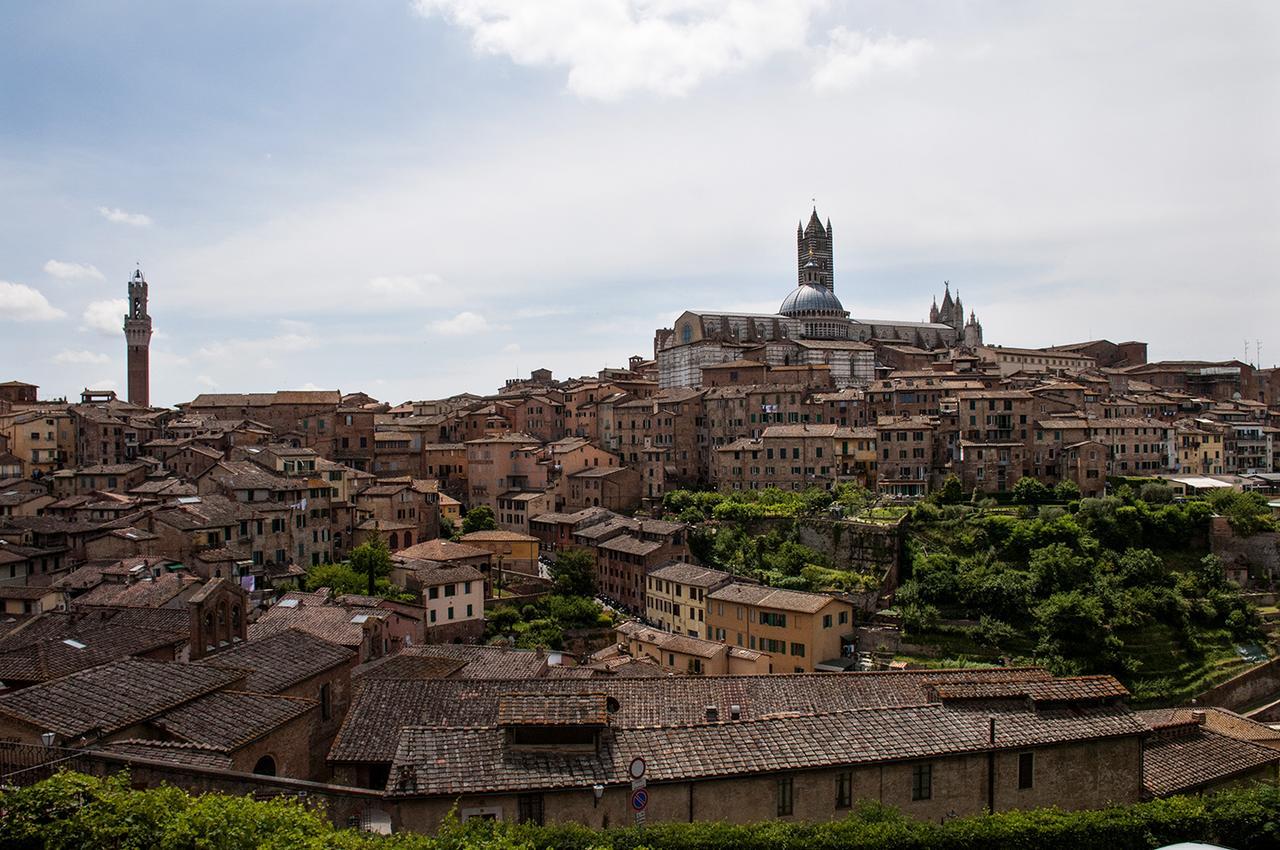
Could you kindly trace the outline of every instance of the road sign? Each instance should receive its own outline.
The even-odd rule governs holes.
[[[644,776],[646,768],[645,760],[641,757],[637,756],[630,761],[629,770],[630,776],[634,779],[639,779]]]
[[[631,806],[637,812],[642,812],[647,808],[648,796],[647,789],[641,788],[632,792],[631,799]]]

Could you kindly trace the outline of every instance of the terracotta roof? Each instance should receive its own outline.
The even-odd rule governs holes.
[[[496,723],[500,726],[605,726],[608,722],[608,712],[605,694],[541,694],[517,693],[503,696],[499,698]]]
[[[54,732],[65,738],[73,738],[93,732],[108,734],[156,716],[167,710],[241,680],[244,673],[200,665],[127,659],[106,664],[0,696],[0,712]]]
[[[624,533],[599,544],[598,548],[606,550],[615,551],[641,556],[650,554],[662,548],[662,544],[656,541],[640,540]]]
[[[734,582],[708,594],[708,599],[804,613],[816,613],[833,601],[848,602],[829,595],[771,588],[766,586],[745,584]]]
[[[1280,766],[1280,752],[1250,741],[1243,741],[1203,729],[1198,729],[1182,734],[1161,734],[1146,744],[1143,753],[1143,784],[1148,793],[1157,796],[1191,792],[1267,765]]]
[[[162,741],[131,739],[114,741],[95,749],[127,757],[154,760],[189,766],[221,768],[229,770],[232,766],[232,759],[227,753],[217,748],[202,744],[179,741]]]
[[[165,607],[176,600],[181,601],[184,594],[201,587],[203,583],[199,577],[179,572],[163,572],[158,578],[149,576],[125,583],[100,583],[74,600],[76,607],[93,606],[110,606],[152,608]]]
[[[387,679],[410,680],[446,678],[467,665],[466,660],[425,655],[408,652],[407,648],[400,652],[369,661],[355,668],[352,672],[352,679]]]
[[[335,605],[301,604],[296,607],[283,606],[278,602],[263,613],[256,622],[249,626],[248,634],[250,642],[261,640],[284,631],[294,629],[304,632],[329,643],[347,647],[361,647],[364,634],[363,624],[353,621],[355,614],[343,607]],[[368,612],[370,616],[381,616],[377,613]]]
[[[512,759],[499,728],[409,727],[402,733],[390,774],[388,793],[399,796],[469,793],[628,784],[627,765],[636,754],[645,753],[650,783],[905,760],[990,750],[986,712],[955,711],[936,704],[831,712],[782,714],[751,721],[701,723],[684,726],[612,729],[603,733],[599,752],[527,754]],[[1148,728],[1125,707],[1109,706],[1081,710],[1045,712],[1007,712],[998,718],[995,749],[1014,749],[1070,741],[1142,735]],[[606,678],[589,682],[592,689],[612,682]],[[637,680],[649,686],[667,680]],[[565,685],[588,686],[571,680]]]
[[[178,738],[226,751],[234,750],[305,714],[320,705],[315,699],[237,691],[217,691],[188,702],[153,719],[151,723]]]
[[[699,566],[683,562],[672,562],[649,572],[649,576],[656,579],[670,581],[686,585],[701,587],[710,587],[723,581],[733,580],[734,576],[727,572]]]
[[[490,557],[492,553],[488,550],[473,546],[469,546],[444,539],[435,539],[419,543],[396,552],[396,556],[404,558],[438,561],[444,561],[480,557]]]
[[[278,693],[333,668],[347,663],[356,658],[356,653],[347,648],[321,639],[303,631],[289,629],[258,640],[248,641],[206,657],[195,663],[249,672],[243,687],[248,690],[261,693]]]
[[[0,681],[19,682],[44,682],[109,662],[185,643],[187,639],[186,631],[168,631],[140,628],[132,624],[103,622],[94,618],[94,622],[79,624],[68,623],[66,629],[51,635],[47,634],[23,646],[8,649],[0,654]]]
[[[991,670],[941,670],[809,675],[780,674],[743,676],[609,677],[592,680],[590,690],[614,697],[620,705],[609,721],[614,728],[658,727],[705,723],[705,706],[716,705],[722,718],[728,719],[735,704],[745,721],[785,712],[820,713],[865,708],[927,704],[930,700],[930,687],[940,683],[970,681],[1043,681],[1052,677],[1039,668],[1008,668]],[[357,691],[329,758],[354,762],[390,762],[403,726],[493,727],[496,722],[498,697],[511,693],[581,693],[584,685],[580,680],[552,678],[512,680],[467,678],[465,667],[460,677],[430,681],[365,681]],[[414,651],[489,650],[497,648],[454,645],[414,647]]]
[[[537,542],[538,538],[528,535],[515,532],[499,530],[489,530],[473,532],[463,535],[459,539],[464,543],[475,541],[528,542]]]

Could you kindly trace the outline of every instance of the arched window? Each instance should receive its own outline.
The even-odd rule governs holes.
[[[239,605],[234,605],[231,610],[231,617],[232,629],[238,634],[240,630],[241,618],[241,613]]]
[[[390,536],[389,544],[389,548],[393,551],[399,549],[399,538],[397,532],[392,532]]]
[[[681,342],[687,344],[691,342],[693,332],[691,324],[685,323],[681,329]]]
[[[413,545],[413,536],[411,531],[406,531],[404,538],[404,545],[406,548]]]
[[[263,755],[256,763],[252,772],[257,775],[272,776],[276,776],[276,764],[274,758],[269,755]]]

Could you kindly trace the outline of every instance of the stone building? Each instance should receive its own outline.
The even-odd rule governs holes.
[[[934,305],[928,322],[853,319],[834,291],[833,232],[829,221],[824,227],[814,209],[807,225],[797,227],[797,286],[784,299],[776,314],[740,314],[695,310],[686,311],[677,318],[673,328],[656,331],[655,354],[661,387],[699,386],[704,368],[742,359],[771,366],[826,366],[836,387],[864,385],[874,377],[875,355],[870,340],[903,343],[924,350],[941,350],[961,343],[973,347],[982,344],[982,328],[972,313],[966,321],[960,300],[952,301],[948,285],[942,308]]]
[[[149,345],[152,333],[152,322],[147,310],[148,284],[139,268],[128,283],[128,312],[124,318],[124,332],[127,344],[127,396],[129,403],[144,408],[149,406]]]

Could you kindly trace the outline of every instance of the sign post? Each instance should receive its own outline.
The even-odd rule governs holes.
[[[631,805],[634,812],[635,823],[639,828],[645,824],[645,814],[648,802],[647,782],[645,778],[646,763],[642,757],[637,756],[629,764],[628,772],[631,777],[631,785],[632,791],[630,799]]]

